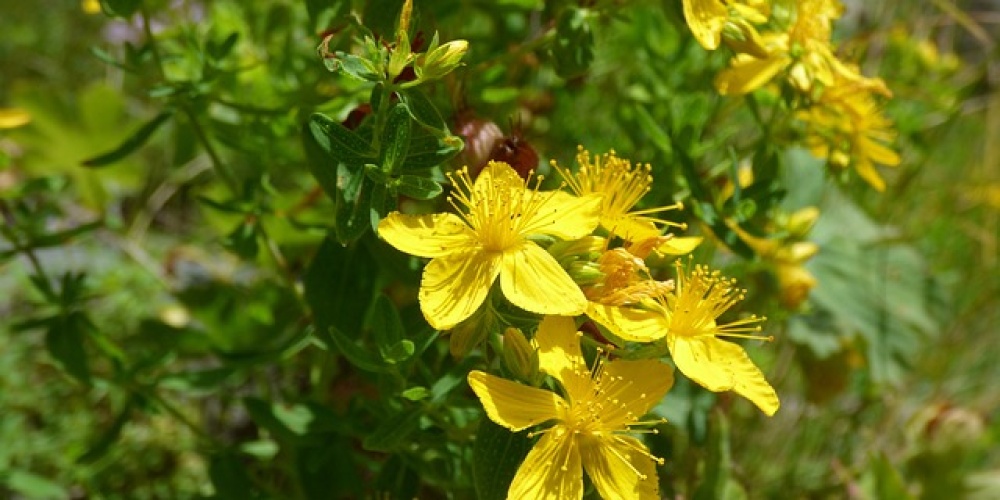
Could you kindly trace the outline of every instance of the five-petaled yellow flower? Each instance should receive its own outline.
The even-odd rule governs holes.
[[[734,287],[734,282],[702,266],[697,266],[685,276],[678,263],[678,274],[674,292],[657,297],[655,303],[645,308],[628,308],[592,304],[588,314],[623,340],[637,342],[651,342],[663,339],[677,368],[691,380],[714,392],[733,391],[748,399],[769,416],[776,412],[780,404],[776,393],[740,345],[720,339],[719,337],[763,338],[752,334],[760,329],[758,324],[762,319],[755,316],[727,324],[717,324],[717,317],[743,298],[744,291]]]
[[[565,397],[543,389],[526,386],[479,371],[471,371],[468,380],[491,420],[515,432],[549,421],[555,422],[552,426],[537,433],[542,435],[519,468],[508,491],[508,499],[580,499],[583,494],[583,469],[587,472],[598,493],[604,498],[659,498],[656,464],[663,460],[653,457],[640,441],[627,434],[631,426],[655,423],[638,421],[664,396],[673,383],[671,367],[655,360],[606,360],[602,354],[593,369],[589,369],[581,352],[575,321],[569,317],[549,316],[543,320],[535,337],[539,350],[540,369],[560,382]]]
[[[481,306],[498,276],[503,294],[513,304],[528,311],[540,314],[577,315],[586,309],[587,301],[579,287],[551,255],[528,237],[536,235],[548,235],[564,239],[576,239],[588,235],[598,224],[599,196],[577,197],[561,191],[541,192],[528,186],[507,163],[491,162],[480,174],[474,185],[465,168],[451,178],[456,188],[449,200],[458,212],[421,215],[389,214],[378,226],[378,234],[396,248],[409,254],[432,259],[424,269],[419,295],[421,309],[429,324],[440,330],[449,329],[469,317]]]
[[[551,164],[561,174],[571,191],[578,196],[597,194],[601,196],[600,225],[607,231],[628,241],[637,241],[660,235],[660,230],[657,225],[674,226],[684,229],[685,225],[664,220],[653,216],[660,212],[684,208],[680,202],[668,206],[637,210],[632,209],[649,190],[652,183],[650,164],[637,164],[633,166],[630,161],[620,158],[612,151],[592,159],[589,152],[580,146],[576,158],[579,168],[574,174],[561,167],[554,160]]]

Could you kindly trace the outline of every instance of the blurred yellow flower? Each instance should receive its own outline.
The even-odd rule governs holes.
[[[97,14],[101,12],[101,6],[99,0],[81,0],[81,8],[85,14]]]
[[[766,22],[770,12],[769,0],[683,0],[683,10],[686,21],[697,41],[708,50],[717,50],[725,30],[734,33],[734,39],[743,40],[757,37],[756,32],[750,24],[760,24]]]
[[[587,302],[581,290],[553,257],[528,237],[535,235],[548,235],[564,239],[576,239],[588,235],[597,225],[601,199],[596,196],[576,197],[561,191],[542,192],[527,188],[526,182],[507,163],[491,162],[480,174],[473,185],[466,168],[450,178],[456,188],[448,199],[459,214],[445,213],[414,216],[393,212],[380,222],[378,232],[387,242],[403,252],[432,259],[424,269],[419,295],[421,309],[428,322],[437,330],[449,329],[472,315],[484,301],[493,283],[499,278],[501,291],[511,303],[525,310],[540,314],[576,315],[585,311]]]
[[[856,68],[841,62],[834,53],[831,43],[832,22],[841,16],[844,7],[836,0],[797,0],[795,19],[786,32],[771,32],[762,35],[760,44],[764,53],[739,53],[732,59],[729,66],[717,75],[715,82],[718,91],[722,94],[742,95],[765,85],[780,73],[785,72],[788,83],[801,92],[810,94],[819,82],[823,86],[833,85],[836,79],[863,82],[873,86],[876,81],[865,79]]]
[[[639,420],[661,399],[674,383],[670,366],[655,360],[609,360],[600,352],[595,367],[589,369],[583,356],[574,320],[568,317],[548,316],[542,322],[535,337],[541,370],[556,379],[563,390],[564,397],[547,390],[527,386],[478,371],[469,373],[468,381],[492,421],[515,432],[549,421],[554,422],[551,427],[532,433],[542,435],[519,468],[508,490],[508,499],[581,499],[584,491],[583,474],[585,469],[599,496],[605,498],[632,499],[660,499],[656,465],[664,460],[652,456],[643,443],[628,434],[636,426],[646,426],[660,421],[644,422]]]
[[[718,317],[743,298],[745,291],[734,288],[735,282],[699,265],[685,275],[677,263],[677,279],[675,292],[657,297],[655,303],[647,303],[641,308],[626,308],[600,305],[589,309],[588,314],[624,341],[653,342],[663,339],[677,368],[693,381],[714,392],[733,391],[748,399],[770,417],[776,412],[780,404],[776,393],[740,345],[723,340],[719,337],[770,339],[753,333],[760,331],[759,323],[764,320],[755,316],[721,325],[717,323]]]
[[[863,85],[849,82],[845,82],[825,90],[815,105],[798,113],[797,117],[805,122],[807,127],[806,144],[816,157],[825,158],[835,167],[845,168],[851,165],[864,180],[878,191],[885,191],[885,182],[875,168],[876,164],[891,167],[899,165],[901,160],[898,154],[889,147],[896,135],[891,121],[883,115],[872,93]]]
[[[18,108],[0,108],[0,129],[10,129],[19,127],[31,122],[31,115],[25,110]]]
[[[652,216],[664,211],[682,209],[684,205],[679,202],[672,205],[631,211],[633,208],[650,189],[652,178],[650,174],[651,168],[649,164],[638,164],[633,166],[630,161],[617,157],[614,150],[592,159],[588,151],[578,146],[577,162],[580,168],[573,174],[552,161],[551,165],[561,174],[571,191],[579,197],[594,193],[601,196],[600,226],[613,235],[619,236],[628,241],[635,241],[660,235],[658,224],[683,228],[686,226]]]

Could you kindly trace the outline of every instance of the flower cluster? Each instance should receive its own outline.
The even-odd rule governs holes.
[[[752,315],[725,322],[719,319],[745,296],[733,281],[702,265],[661,265],[671,257],[691,252],[701,239],[664,234],[664,228],[682,229],[686,226],[663,219],[663,212],[682,208],[681,203],[651,208],[637,208],[652,183],[651,166],[622,160],[613,152],[594,157],[580,148],[576,170],[552,164],[564,180],[560,189],[542,190],[542,176],[521,178],[509,164],[491,161],[474,181],[465,168],[449,176],[454,189],[448,200],[454,212],[419,215],[392,213],[378,224],[379,236],[405,253],[431,259],[424,269],[418,299],[426,321],[438,330],[452,330],[452,352],[460,355],[491,335],[507,378],[474,369],[467,378],[491,420],[515,432],[531,428],[529,436],[541,436],[521,465],[509,489],[508,498],[581,498],[584,470],[599,493],[606,498],[658,498],[657,465],[663,460],[652,455],[635,433],[652,432],[661,419],[645,417],[673,385],[672,368],[661,359],[667,355],[682,374],[712,392],[733,391],[749,400],[769,416],[780,407],[774,390],[734,338],[768,339],[759,334],[762,318]],[[496,311],[511,306],[537,315],[537,328],[507,321]],[[596,350],[596,360],[588,364],[583,345]]]
[[[716,88],[722,94],[743,95],[774,82],[784,84],[793,96],[796,116],[805,126],[805,143],[815,155],[827,159],[830,166],[844,168],[852,165],[861,177],[878,191],[885,190],[885,184],[874,165],[895,166],[901,162],[898,154],[887,146],[896,138],[891,122],[881,114],[878,99],[892,96],[882,79],[862,76],[857,66],[844,62],[837,57],[831,38],[832,25],[844,12],[839,0],[796,0],[787,3],[792,9],[772,9],[769,0],[684,0],[685,17],[695,37],[705,49],[714,50],[724,41],[735,53],[728,67],[716,76]]]

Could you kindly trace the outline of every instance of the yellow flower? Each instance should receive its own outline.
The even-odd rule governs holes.
[[[856,68],[844,63],[837,58],[831,45],[831,30],[833,21],[840,17],[844,8],[835,0],[797,0],[795,20],[786,32],[767,33],[761,36],[760,48],[763,53],[740,53],[730,61],[730,66],[717,75],[715,83],[718,91],[722,94],[740,95],[756,90],[784,71],[789,84],[799,91],[808,94],[813,91],[817,82],[825,86],[833,85],[837,78],[873,85],[878,81],[864,78]]]
[[[664,340],[672,358],[678,369],[693,381],[714,392],[733,391],[748,399],[769,416],[776,412],[780,404],[776,393],[740,345],[723,340],[719,337],[754,338],[767,338],[754,335],[763,319],[756,316],[721,325],[716,322],[718,317],[744,297],[744,291],[734,288],[735,282],[698,265],[685,276],[679,264],[676,288],[673,293],[656,297],[656,301],[643,308],[625,308],[602,305],[590,308],[588,314],[624,341],[651,342]]]
[[[101,12],[101,6],[99,0],[81,0],[81,9],[87,14],[96,14]]]
[[[885,182],[875,168],[875,163],[891,167],[901,164],[899,155],[888,146],[896,137],[891,120],[883,116],[873,94],[881,91],[853,82],[838,82],[838,84],[824,91],[816,104],[796,115],[807,124],[806,143],[815,156],[828,159],[831,165],[841,168],[851,165],[863,179],[878,191],[885,191]]]
[[[541,369],[559,382],[565,397],[543,389],[526,386],[479,371],[472,371],[467,378],[491,420],[515,432],[549,421],[553,422],[552,426],[535,433],[542,435],[519,468],[508,491],[508,499],[578,499],[583,497],[583,469],[587,472],[598,493],[604,498],[659,498],[656,466],[663,459],[655,458],[639,440],[627,434],[633,427],[657,423],[639,421],[664,395],[673,383],[671,367],[655,360],[608,360],[601,354],[592,370],[588,368],[582,354],[574,320],[568,317],[548,316],[542,322],[536,335]]]
[[[707,50],[717,50],[728,23],[730,29],[744,37],[751,38],[756,37],[756,32],[748,23],[760,24],[766,22],[770,11],[770,6],[766,0],[751,0],[743,1],[721,0],[683,0],[683,8],[685,19],[697,41]]]
[[[578,146],[577,162],[579,166],[577,173],[572,173],[552,161],[551,165],[560,173],[573,193],[579,196],[595,193],[601,195],[600,224],[605,230],[626,240],[633,241],[659,235],[660,231],[656,224],[685,228],[685,224],[680,224],[653,217],[651,215],[670,210],[683,209],[681,202],[668,206],[630,211],[650,189],[652,181],[650,164],[637,164],[634,168],[630,161],[617,157],[613,150],[592,160],[589,152]]]
[[[526,182],[506,163],[492,161],[473,184],[465,168],[450,178],[456,188],[449,200],[459,214],[445,213],[414,216],[393,212],[380,222],[378,232],[387,242],[403,252],[432,259],[424,269],[419,295],[421,309],[429,324],[440,330],[449,329],[473,314],[485,300],[492,285],[499,276],[501,290],[506,298],[517,307],[539,314],[575,315],[584,312],[587,303],[583,293],[553,257],[528,237],[535,235],[549,235],[564,239],[578,239],[588,234],[597,226],[600,198],[593,196],[579,198],[560,191],[544,192],[527,188]]]
[[[31,122],[31,115],[25,110],[18,108],[0,108],[0,129],[10,129],[19,127]]]

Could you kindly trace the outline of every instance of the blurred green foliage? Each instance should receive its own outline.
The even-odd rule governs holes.
[[[392,67],[400,0],[263,1],[105,0],[20,3],[0,16],[0,107],[27,111],[31,123],[0,132],[0,496],[32,498],[220,498],[487,497],[503,489],[526,450],[526,439],[492,425],[466,386],[466,373],[495,359],[487,347],[455,359],[442,336],[426,323],[415,300],[421,262],[389,247],[370,231],[390,210],[428,211],[443,204],[447,171],[475,162],[501,138],[478,132],[486,121],[537,151],[543,173],[550,157],[569,165],[578,144],[652,164],[656,181],[645,202],[651,207],[683,200],[687,208],[678,219],[710,240],[695,253],[737,277],[750,292],[743,309],[765,314],[775,343],[750,352],[782,396],[782,410],[769,421],[745,404],[681,380],[655,412],[670,420],[645,442],[667,462],[660,474],[663,495],[702,498],[782,497],[835,498],[994,498],[1000,494],[998,367],[990,354],[1000,312],[1000,108],[998,40],[965,2],[848,2],[848,16],[837,27],[842,52],[885,80],[896,95],[888,104],[903,161],[881,195],[845,173],[829,175],[804,147],[781,94],[719,97],[712,82],[728,58],[701,48],[687,30],[679,1],[417,1],[406,43],[416,53],[433,51],[432,40],[469,42],[461,67],[418,55],[388,81],[379,60]],[[802,307],[785,308],[775,267],[740,237],[734,226],[759,237],[772,232],[778,220],[810,205],[822,213],[808,237],[821,251],[804,265],[818,283]],[[753,163],[754,182],[742,187],[738,168]],[[518,325],[518,312],[503,311],[503,320]]]

